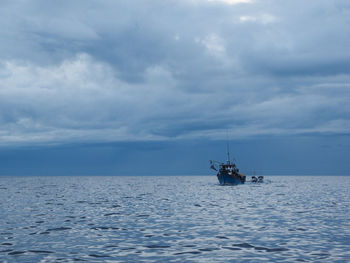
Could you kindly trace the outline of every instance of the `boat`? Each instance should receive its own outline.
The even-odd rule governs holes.
[[[210,160],[210,164],[211,164],[210,168],[218,172],[217,175],[220,185],[233,185],[244,184],[246,180],[246,176],[240,173],[234,161],[231,162],[230,160],[229,147],[227,143],[227,153],[228,159],[226,163],[219,162],[214,160]]]
[[[253,176],[252,175],[251,182],[256,183],[262,183],[264,179],[264,177],[262,176],[257,176],[259,177]]]

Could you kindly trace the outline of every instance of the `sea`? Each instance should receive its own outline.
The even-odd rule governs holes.
[[[264,183],[247,183],[243,185],[231,186],[219,186],[216,176],[67,176],[48,177],[18,176],[14,177],[0,177],[0,262],[350,262],[350,176],[265,176]]]

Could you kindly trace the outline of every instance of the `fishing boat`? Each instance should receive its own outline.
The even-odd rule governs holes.
[[[217,175],[220,185],[233,185],[244,184],[246,180],[246,176],[240,173],[234,161],[231,162],[230,160],[229,147],[227,143],[227,153],[228,159],[226,163],[219,162],[214,160],[210,160],[210,164],[211,164],[210,168],[218,172]]]

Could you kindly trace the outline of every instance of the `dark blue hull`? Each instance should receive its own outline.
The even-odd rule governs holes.
[[[225,173],[218,173],[217,175],[220,185],[233,185],[244,184],[245,182],[245,176],[235,175],[229,175]]]

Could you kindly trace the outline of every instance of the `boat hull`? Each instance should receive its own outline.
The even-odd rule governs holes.
[[[217,177],[219,181],[220,185],[235,185],[244,184],[246,179],[244,175],[230,175],[226,173],[219,173],[218,172]]]

